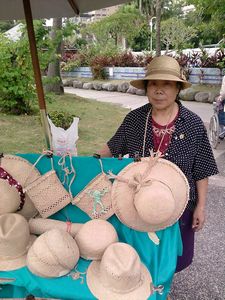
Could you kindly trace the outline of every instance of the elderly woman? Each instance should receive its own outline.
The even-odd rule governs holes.
[[[217,168],[207,135],[206,129],[200,117],[183,106],[179,100],[179,91],[192,85],[186,81],[186,80],[177,61],[173,57],[161,56],[153,59],[148,66],[146,75],[143,79],[131,81],[131,85],[140,89],[145,89],[149,103],[139,108],[132,111],[127,115],[115,134],[98,153],[103,157],[116,157],[128,154],[130,158],[138,155],[142,157],[150,155],[150,150],[159,151],[164,155],[164,158],[174,163],[181,169],[188,179],[190,187],[190,195],[189,202],[185,211],[180,219],[180,226],[183,243],[183,255],[178,258],[177,269],[177,273],[191,264],[193,258],[194,248],[194,233],[203,227],[205,220],[205,211],[208,182],[208,177],[218,173]]]

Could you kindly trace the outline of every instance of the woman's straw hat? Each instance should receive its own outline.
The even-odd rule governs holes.
[[[40,177],[39,171],[31,164],[26,160],[18,156],[10,155],[5,155],[0,158],[0,167],[5,170],[8,174],[12,176],[14,180],[16,180],[24,189],[28,185],[35,180]],[[2,177],[0,180],[0,214],[11,213],[17,212],[20,205],[21,201],[21,197],[15,185],[10,185],[8,179]],[[25,192],[25,197],[24,202],[25,200],[23,207],[18,213],[22,215],[27,219],[37,214],[37,210],[27,194]]]
[[[57,220],[50,219],[36,218],[31,218],[29,221],[30,232],[36,235],[40,235],[52,229],[60,229],[66,231],[74,237],[83,225],[82,223],[77,223],[65,222]]]
[[[27,256],[27,266],[31,272],[38,276],[50,278],[53,277],[60,277],[65,275],[71,271],[75,266],[79,259],[79,250],[76,242],[70,234],[62,230],[58,229],[53,229],[44,233],[38,237],[32,246],[29,250]]]
[[[152,279],[150,274],[146,267],[142,264],[138,255],[135,249],[129,245],[124,243],[113,243],[105,251],[102,257],[101,261],[93,261],[89,266],[87,272],[87,284],[92,293],[97,299],[106,300],[145,300],[152,294],[151,288],[152,284]]]
[[[18,214],[11,213],[7,213],[0,216],[0,271],[7,271],[11,270],[18,269],[26,265],[26,261],[27,251],[34,241],[36,237],[31,235],[30,236],[29,226],[27,220],[22,216]]]
[[[129,227],[139,231],[150,232],[160,230],[172,225],[180,218],[187,204],[189,196],[189,184],[183,172],[173,163],[165,159],[149,157],[150,158],[145,158],[140,162],[131,163],[126,167],[117,175],[112,188],[112,202],[115,213],[122,223],[123,223]]]
[[[136,88],[141,89],[145,89],[145,82],[151,80],[164,80],[180,82],[182,83],[182,89],[186,89],[192,85],[187,81],[185,76],[178,62],[173,58],[169,56],[165,56],[154,57],[147,67],[147,70],[144,79],[134,80],[129,83]]]
[[[79,248],[80,252],[80,256],[85,259],[92,260],[100,260],[105,250],[109,245],[118,241],[117,232],[111,224],[105,220],[98,219],[94,219],[89,221],[84,224],[78,232],[75,238]]]

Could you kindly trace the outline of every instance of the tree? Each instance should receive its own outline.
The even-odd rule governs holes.
[[[83,30],[83,34],[88,34],[93,39],[99,43],[105,45],[108,41],[113,40],[116,46],[121,46],[121,41],[124,36],[130,46],[134,38],[139,32],[144,20],[137,9],[132,5],[125,5],[115,13],[110,16],[106,17],[101,20],[96,22],[89,25]]]
[[[161,32],[160,28],[161,20],[161,0],[156,0],[156,56],[160,56],[161,54]]]
[[[52,54],[51,62],[50,62],[48,66],[47,77],[47,84],[45,84],[45,88],[46,92],[52,92],[56,94],[63,94],[64,90],[62,81],[60,73],[60,62],[62,46],[62,18],[53,18],[53,24],[52,29],[50,33],[50,38],[54,45],[55,50]]]
[[[10,29],[16,25],[15,22],[16,21],[0,21],[0,32],[4,33],[6,31]]]
[[[201,44],[212,44],[216,43],[221,40],[225,31],[224,19],[225,13],[225,4],[224,0],[213,0],[215,1],[207,0],[188,0],[188,4],[193,4],[196,10],[188,14],[186,18],[187,22],[191,23],[196,26],[198,38],[196,41],[196,45],[197,47],[201,41]]]
[[[183,20],[181,19],[175,18],[171,18],[167,20],[162,22],[161,30],[161,39],[162,43],[166,46],[166,50],[168,51],[170,46],[174,46],[174,49],[178,50],[182,49],[183,46],[187,45],[188,41],[189,41],[196,36],[196,30],[189,26],[186,26]]]

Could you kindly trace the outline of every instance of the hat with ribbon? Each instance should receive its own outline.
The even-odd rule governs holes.
[[[34,218],[30,218],[29,221],[30,232],[36,235],[40,235],[44,233],[49,230],[54,229],[59,229],[63,230],[67,232],[72,236],[75,237],[75,236],[83,225],[82,223],[73,223],[69,221],[64,222],[62,221],[52,219]]]
[[[59,229],[52,229],[40,235],[36,240],[28,252],[27,259],[27,266],[32,273],[39,276],[48,278],[55,277],[59,277],[63,276],[67,274],[74,268],[77,263],[79,259],[79,250],[76,242],[71,235],[67,232],[63,230]]]
[[[90,290],[97,299],[106,300],[110,299],[111,300],[146,300],[153,293],[152,284],[152,278],[147,268],[141,262],[137,252],[133,247],[127,244],[118,242],[110,245],[105,251],[100,261],[93,261],[89,266],[87,272],[87,284]]]
[[[172,225],[180,218],[187,204],[189,197],[189,184],[183,172],[173,163],[165,159],[157,157],[150,157],[141,159],[141,162],[134,162],[125,167],[117,176],[113,176],[115,179],[112,189],[112,202],[115,213],[122,223],[129,227],[139,231],[150,232],[160,230]]]
[[[26,261],[27,251],[34,241],[36,237],[34,235],[30,235],[29,226],[27,220],[22,216],[18,214],[12,213],[8,213],[0,216],[0,271],[7,271],[11,270],[18,269],[26,265]]]
[[[37,214],[37,210],[27,194],[24,192],[24,188],[28,185],[35,180],[40,177],[39,171],[31,164],[26,160],[18,156],[12,155],[5,155],[0,158],[0,214],[11,213],[17,212],[22,215],[26,218],[32,217]]]
[[[181,82],[182,88],[180,89],[185,89],[191,86],[191,85],[192,84],[187,81],[183,71],[176,59],[173,58],[169,56],[163,55],[164,56],[155,57],[153,58],[147,67],[147,70],[144,78],[142,79],[134,80],[129,83],[136,88],[141,89],[145,89],[145,82],[151,80],[161,80],[172,81]]]
[[[80,252],[80,256],[85,259],[92,260],[100,260],[105,250],[109,245],[118,241],[117,233],[112,224],[105,220],[98,219],[94,219],[85,223],[80,229],[76,235],[75,239],[78,245]]]

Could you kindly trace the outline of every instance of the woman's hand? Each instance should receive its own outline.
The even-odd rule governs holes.
[[[192,229],[196,232],[202,229],[204,225],[205,221],[205,209],[203,207],[199,206],[198,205],[195,209],[194,213],[193,214]]]

